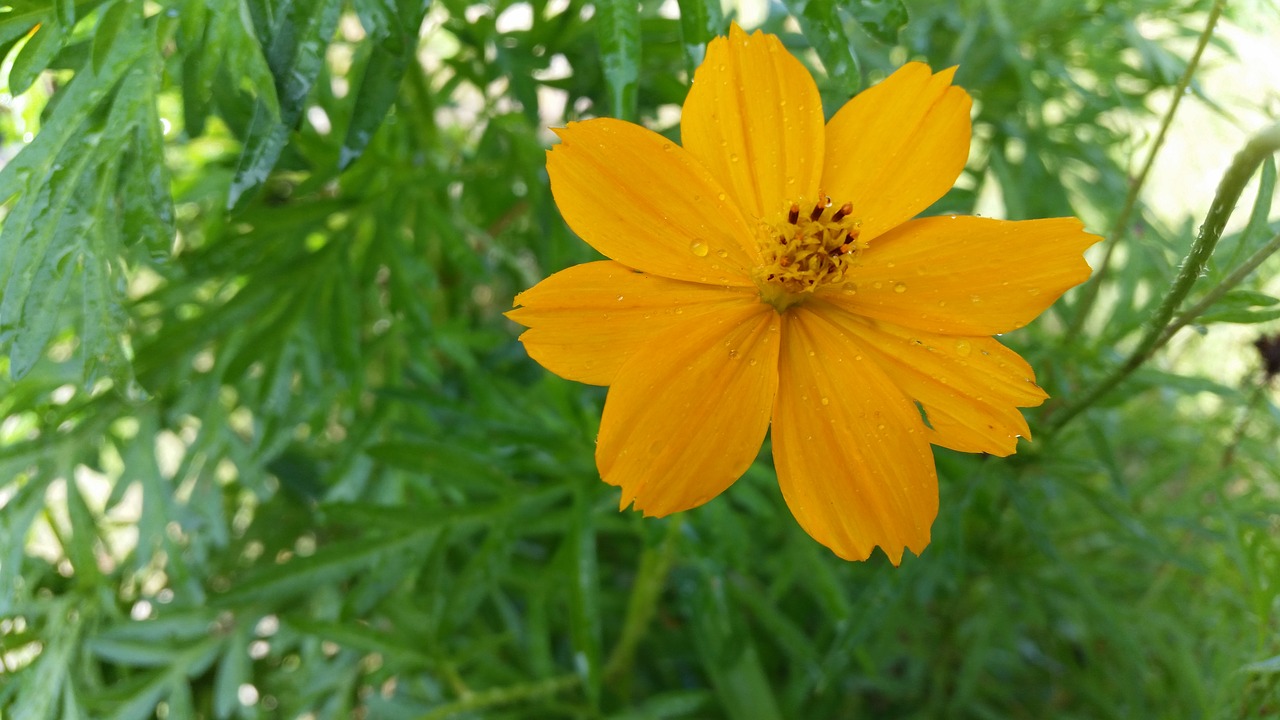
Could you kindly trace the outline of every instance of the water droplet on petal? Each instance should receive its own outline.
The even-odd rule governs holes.
[[[730,155],[730,160],[735,163],[740,161],[738,160],[740,160],[739,156],[735,153]]]
[[[718,257],[723,258],[721,259],[727,258],[728,254],[727,250],[723,249],[719,249],[716,253]]]
[[[821,404],[825,406],[830,404],[829,403],[829,398],[825,397],[821,397]]]
[[[690,250],[695,256],[704,257],[708,254],[709,248],[707,244],[701,240],[694,239],[690,244]]]
[[[965,340],[958,340],[956,344],[956,351],[961,356],[968,356],[971,351],[971,345],[969,341]]]
[[[754,366],[758,363],[758,359],[753,358],[749,360],[749,365]]]
[[[900,294],[906,292],[907,288],[906,283],[898,282],[894,287],[894,292]]]
[[[726,194],[724,193],[720,193],[718,194],[718,198],[721,202],[722,201],[726,200]]]
[[[623,295],[619,295],[616,299],[618,301],[622,301],[624,300],[624,296]]]

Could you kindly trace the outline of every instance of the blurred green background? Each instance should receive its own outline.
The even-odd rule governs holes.
[[[781,2],[539,0],[470,5],[453,0],[7,0],[0,10],[0,213],[0,716],[34,718],[729,718],[1280,718],[1280,408],[1252,341],[1277,330],[1275,163],[1260,168],[1187,306],[1258,253],[1262,264],[1116,389],[1053,434],[1053,417],[1120,364],[1170,285],[1233,153],[1280,108],[1273,53],[1280,12],[1269,0],[1230,3],[1194,73],[1187,74],[1198,38],[1225,2],[1157,0],[789,0]],[[550,198],[543,158],[554,126],[593,115],[631,118],[678,140],[679,109],[705,44],[734,20],[775,33],[815,72],[827,112],[910,58],[950,67],[976,100],[974,149],[959,185],[932,209],[1022,219],[1078,214],[1115,249],[1091,312],[1080,312],[1093,288],[1076,289],[1032,326],[1001,338],[1031,361],[1053,401],[1027,413],[1038,439],[1007,460],[936,450],[942,501],[931,547],[895,570],[879,552],[868,563],[844,563],[803,533],[781,500],[768,452],[719,500],[663,521],[617,512],[618,490],[600,483],[592,456],[604,390],[557,379],[528,359],[503,315],[515,293],[594,254],[567,230]],[[1191,79],[1150,181],[1134,184],[1184,75]]]

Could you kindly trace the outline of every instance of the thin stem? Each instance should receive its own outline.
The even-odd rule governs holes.
[[[548,698],[578,686],[581,679],[577,674],[569,674],[545,680],[478,692],[457,701],[439,706],[424,715],[420,716],[419,720],[441,720],[458,714],[502,706]]]
[[[1120,213],[1106,235],[1105,251],[1097,269],[1088,283],[1081,288],[1081,296],[1073,318],[1065,334],[1064,344],[1071,344],[1080,333],[1096,301],[1120,237],[1128,226],[1132,215],[1137,206],[1137,200],[1149,175],[1155,159],[1162,147],[1173,118],[1200,62],[1202,55],[1212,36],[1218,20],[1226,4],[1225,0],[1216,0],[1212,6],[1204,29],[1199,37],[1196,47],[1176,87],[1172,101],[1163,118],[1154,142],[1149,151],[1138,175],[1130,185]]]
[[[1231,438],[1223,453],[1220,465],[1225,469],[1233,463],[1237,449],[1243,440],[1250,418],[1260,405],[1265,396],[1266,391],[1270,386],[1269,378],[1264,374],[1262,379],[1254,386],[1245,405],[1241,410],[1232,430]]]
[[[1143,335],[1125,362],[1097,384],[1078,401],[1064,408],[1047,428],[1047,435],[1052,436],[1072,419],[1106,395],[1149,359],[1158,347],[1170,321],[1200,275],[1213,252],[1245,186],[1264,159],[1280,150],[1280,122],[1276,122],[1255,135],[1236,156],[1221,180],[1212,205],[1201,228],[1172,285],[1158,308],[1145,324]]]
[[[658,547],[645,550],[642,554],[640,565],[628,603],[621,636],[606,663],[604,674],[605,682],[612,682],[626,675],[630,670],[637,649],[656,610],[658,599],[675,558],[676,541],[683,523],[683,515],[675,515],[669,522],[666,534]]]
[[[1169,325],[1157,341],[1156,350],[1167,343],[1177,331],[1194,321],[1227,293],[1241,282],[1269,257],[1280,249],[1280,234],[1277,234],[1257,250],[1216,287]]]

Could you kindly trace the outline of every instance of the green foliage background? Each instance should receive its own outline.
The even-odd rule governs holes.
[[[780,498],[768,453],[718,501],[665,521],[617,511],[617,491],[599,482],[592,451],[604,391],[554,378],[526,358],[503,312],[516,292],[593,253],[564,227],[547,191],[545,111],[564,101],[564,120],[606,114],[640,121],[679,140],[674,116],[705,43],[734,17],[715,0],[635,1],[498,3],[410,0],[8,0],[0,10],[3,65],[0,287],[0,715],[16,718],[824,718],[879,717],[1026,718],[1251,717],[1280,715],[1280,482],[1276,396],[1257,371],[1238,384],[1165,350],[1059,432],[1045,433],[1057,411],[1115,369],[1135,343],[1192,243],[1194,221],[1170,230],[1138,197],[1089,321],[1078,323],[1079,290],[1030,327],[1002,338],[1029,358],[1055,401],[1028,414],[1040,439],[1004,461],[937,450],[943,504],[930,549],[894,570],[881,554],[860,565],[840,561],[800,531]],[[1118,220],[1144,143],[1125,128],[1164,112],[1211,6],[1208,1],[790,0],[770,6],[765,25],[815,70],[828,112],[908,58],[961,67],[956,81],[976,96],[975,149],[961,183],[933,211],[973,212],[979,193],[997,193],[1011,219],[1079,214],[1101,233]],[[1265,164],[1246,230],[1226,236],[1190,303],[1277,235],[1274,163]],[[1266,283],[1280,268],[1272,257],[1192,325],[1266,322],[1280,316]],[[1246,341],[1201,348],[1193,337],[1181,347],[1258,363]],[[1276,23],[1278,13],[1266,3],[1230,8],[1240,23]],[[527,28],[499,31],[496,19],[516,3],[531,10]],[[1192,81],[1188,102],[1214,102],[1214,89]],[[1168,32],[1153,41],[1139,24],[1156,21]]]

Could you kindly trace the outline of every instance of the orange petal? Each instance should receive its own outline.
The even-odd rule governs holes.
[[[621,508],[633,503],[648,516],[661,516],[698,506],[725,490],[748,468],[757,455],[766,432],[777,385],[778,317],[771,307],[753,299],[703,316],[700,322],[681,325],[660,334],[637,350],[619,373],[607,396],[597,443],[596,461],[604,481],[622,487]]]
[[[878,544],[896,566],[906,546],[918,555],[927,546],[938,507],[937,479],[925,427],[917,408],[884,373],[861,346],[826,319],[830,307],[817,304],[793,307],[784,314],[779,386],[772,431],[774,456],[783,495],[794,516],[809,534],[844,559],[865,560]]]
[[[757,32],[749,36],[734,23],[728,38],[718,37],[708,44],[705,60],[695,73],[692,87],[684,104],[681,125],[682,143],[736,198],[750,220],[783,213],[792,201],[815,198],[822,169],[823,145],[823,112],[817,88],[805,67],[786,50],[777,36]]]
[[[826,299],[856,314],[884,320],[900,325],[949,335],[994,335],[1025,326],[1053,303],[1064,291],[1086,280],[1091,272],[1081,253],[1101,238],[1083,231],[1082,223],[1074,217],[1013,222],[971,217],[944,216],[911,221],[872,242],[856,267],[845,277],[856,285],[856,292],[834,288],[822,292]]]
[[[729,288],[673,280],[638,272],[610,260],[577,265],[549,277],[515,298],[516,308],[505,316],[529,328],[520,338],[530,356],[546,368],[566,379],[598,385],[610,385],[621,367],[641,345],[658,333],[681,323],[696,322],[701,315],[731,305],[737,308],[746,296],[755,300],[755,289]]]
[[[854,340],[904,394],[922,405],[932,428],[928,434],[930,442],[962,452],[984,452],[1004,457],[1015,452],[1018,436],[1030,438],[1029,428],[1018,408],[1040,405],[1048,395],[1035,384],[1034,371],[1021,357],[990,337],[962,337],[933,334],[856,316],[829,306],[817,305],[828,310],[823,316]]]
[[[945,194],[963,170],[971,144],[970,97],[962,88],[950,86],[955,67],[935,74],[923,63],[908,63],[878,84],[854,97],[831,119],[826,128],[826,162],[822,178],[823,188],[838,202],[851,201],[861,224],[862,239],[869,240],[912,218]]]
[[[674,279],[733,285],[751,285],[748,269],[760,263],[753,233],[728,195],[690,153],[656,133],[636,125],[613,119],[601,118],[570,124],[557,132],[562,142],[548,152],[547,167],[554,199],[568,225],[584,240],[608,257],[630,267]]]

